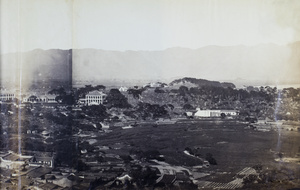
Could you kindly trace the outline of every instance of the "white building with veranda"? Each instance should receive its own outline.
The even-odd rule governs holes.
[[[103,104],[103,102],[105,98],[107,95],[100,91],[94,90],[96,91],[92,91],[87,94],[86,93],[85,100],[85,104],[88,105],[98,105]]]
[[[9,101],[14,99],[15,98],[15,94],[11,92],[0,92],[0,101]]]

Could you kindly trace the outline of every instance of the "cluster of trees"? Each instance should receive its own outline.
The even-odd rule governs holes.
[[[109,108],[115,107],[118,108],[130,108],[131,106],[128,102],[127,98],[117,89],[111,89],[108,94],[105,101],[105,105]]]
[[[166,108],[165,106],[161,106],[158,104],[151,104],[147,103],[139,102],[138,106],[136,110],[137,113],[144,119],[154,119],[163,117],[167,117],[168,115],[168,111],[164,108]]]
[[[68,105],[74,105],[79,98],[83,97],[90,92],[96,90],[105,90],[106,87],[102,85],[93,86],[91,85],[87,85],[84,87],[80,88],[75,92],[73,92],[67,93],[64,88],[62,88],[54,89],[48,92],[49,94],[53,94],[57,95],[56,100],[58,102]],[[108,94],[106,98],[105,105],[109,108],[113,107],[122,108],[130,108],[131,106],[128,102],[126,97],[117,89],[111,89]],[[137,92],[133,92],[134,96],[138,96]]]
[[[142,92],[143,92],[148,88],[139,88],[141,89],[135,88],[131,88],[133,89],[129,89],[127,90],[128,94],[131,94],[135,99],[139,99],[142,94]]]
[[[270,88],[262,88],[250,91],[249,91],[245,89],[234,89],[230,87],[225,88],[221,87],[212,86],[192,87],[189,90],[186,86],[183,86],[179,87],[178,91],[174,91],[172,92],[177,92],[179,95],[184,96],[190,96],[194,97],[201,96],[205,97],[209,99],[210,98],[213,100],[217,101],[232,100],[245,100],[251,98],[255,98],[267,101],[268,102],[274,101],[274,99],[276,95],[277,89],[273,88],[271,92],[268,90],[266,90]]]
[[[217,165],[217,163],[215,159],[211,153],[207,153],[205,157],[205,158],[210,164],[211,165]]]
[[[300,88],[295,89],[293,88],[287,88],[283,89],[282,93],[286,95],[288,97],[286,98],[290,98],[294,101],[300,102]]]
[[[274,101],[275,96],[277,95],[277,90],[275,86],[275,88],[267,87],[262,87],[258,88],[250,87],[246,89],[235,89],[229,86],[225,88],[221,86],[217,85],[206,85],[199,87],[193,87],[189,88],[185,86],[181,86],[177,89],[172,89],[169,91],[177,94],[181,96],[190,96],[194,97],[200,96],[211,97],[218,100],[244,100],[248,98],[257,98],[268,101],[266,102]],[[117,107],[122,107],[126,108],[128,105],[126,101],[121,92],[117,89],[111,89],[108,94],[107,103],[111,103]],[[77,98],[82,97],[89,92],[95,90],[104,90],[106,86],[98,85],[94,87],[90,85],[86,85],[85,87],[78,89],[74,95],[68,94],[72,97],[65,97],[68,98]],[[132,94],[134,98],[138,99],[147,88],[134,88],[127,90],[128,94]],[[67,94],[63,87],[58,89],[54,89],[48,92],[51,94],[57,94],[62,101]],[[289,96],[296,97],[299,92],[294,89],[289,89]],[[154,91],[157,93],[163,93],[168,91],[163,90],[160,88],[156,88]],[[121,102],[124,101],[125,103]]]
[[[112,89],[108,92],[104,104],[107,109],[114,108],[129,109],[126,115],[134,118],[138,115],[144,119],[149,118],[167,117],[170,110],[165,106],[161,106],[163,101],[164,105],[182,106],[183,110],[190,110],[199,107],[203,107],[207,109],[238,109],[240,112],[242,117],[249,118],[249,116],[262,117],[274,117],[274,106],[276,102],[276,98],[280,95],[284,97],[290,98],[294,101],[299,101],[300,99],[299,95],[300,89],[288,88],[282,91],[278,91],[276,87],[272,88],[268,86],[264,87],[254,87],[250,86],[244,89],[235,89],[234,85],[199,79],[189,78],[185,78],[178,81],[173,81],[173,84],[180,82],[190,82],[198,85],[198,87],[191,87],[189,88],[183,85],[177,89],[160,87],[152,88],[154,95],[147,93],[147,97],[140,100],[144,92],[150,89],[149,87],[137,88],[139,87],[132,88],[127,91],[128,94],[133,96],[133,98],[139,100],[133,103],[134,106],[130,105],[126,96],[117,89]],[[95,86],[87,85],[84,87],[80,88],[74,93],[67,94],[64,88],[54,89],[48,93],[59,95],[58,96],[56,101],[70,105],[75,103],[75,100],[94,90],[105,90],[106,86],[100,85]],[[294,114],[291,116],[282,115],[283,114],[278,112],[277,115],[277,119],[296,119]],[[100,111],[99,115],[107,116],[103,111],[103,107],[99,106],[95,112],[96,113]],[[156,94],[157,94],[157,98],[150,98]],[[89,112],[92,116],[97,114]],[[163,100],[158,102],[157,102],[158,99]],[[172,96],[168,95],[172,92]]]
[[[61,88],[53,89],[52,90],[48,92],[48,94],[57,95],[58,95],[62,96],[67,94],[64,88],[63,87],[59,87]]]
[[[221,83],[217,81],[211,81],[203,79],[199,79],[195,78],[186,77],[184,78],[175,80],[170,83],[171,86],[179,83],[190,83],[194,84],[198,86],[205,86],[222,87],[226,87],[224,88],[228,87],[235,88],[235,85],[233,83],[229,83],[225,82]]]
[[[109,115],[106,110],[108,109],[103,105],[92,105],[90,106],[86,106],[82,107],[82,109],[83,113],[84,113],[89,116],[94,117],[98,117],[96,118],[100,120],[101,121],[102,121],[108,117]]]
[[[130,171],[130,175],[134,178],[133,179],[136,184],[138,188],[143,188],[146,186],[154,186],[157,178],[159,178],[158,177],[155,170],[153,170],[149,167],[144,168],[139,165],[137,165]]]
[[[72,105],[75,104],[75,98],[73,93],[67,93],[65,89],[62,87],[61,87],[57,89],[54,89],[48,92],[50,94],[57,95],[55,99],[57,102],[68,105]]]

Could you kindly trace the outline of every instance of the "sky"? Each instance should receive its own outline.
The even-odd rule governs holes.
[[[91,48],[122,51],[129,50],[162,50],[173,47],[199,48],[209,45],[227,46],[232,45],[255,45],[263,43],[272,43],[283,45],[300,40],[300,19],[300,1],[294,0],[175,0],[25,0],[1,0],[1,52],[5,53],[10,52],[27,51],[38,48],[45,49],[71,49]]]
[[[14,52],[25,52],[37,49],[83,49],[88,48],[118,51],[159,51],[176,47],[196,49],[211,46],[245,46],[254,47],[263,44],[272,44],[288,47],[283,53],[285,57],[281,62],[277,62],[275,69],[267,58],[260,57],[259,60],[266,60],[262,68],[271,68],[279,74],[282,68],[289,67],[281,78],[288,76],[290,71],[300,70],[300,63],[288,45],[300,41],[300,0],[295,0],[0,0],[0,48],[2,54]],[[231,72],[223,76],[219,75],[216,79],[226,79],[230,75],[230,79],[239,78],[247,79],[251,74],[251,80],[257,76],[254,72],[250,74],[239,75],[240,71],[246,72],[251,66],[232,62]],[[191,69],[183,75],[197,76],[197,71]],[[118,76],[117,72],[108,70],[105,74]],[[294,72],[292,76],[294,81],[298,73]],[[141,70],[141,75],[150,73]],[[257,64],[257,70],[261,68],[261,64]],[[265,74],[260,70],[260,78]],[[146,69],[150,70],[152,66],[147,65]],[[200,68],[205,68],[205,63],[198,63],[203,64]],[[154,69],[154,73],[160,73],[160,71]],[[289,63],[291,56],[294,63]],[[276,76],[268,79],[276,80]],[[161,64],[171,65],[162,61]],[[169,72],[165,77],[171,77]],[[117,64],[111,68],[118,68]],[[195,62],[192,68],[197,67]],[[186,66],[180,65],[181,69]],[[178,70],[173,73],[180,73]]]

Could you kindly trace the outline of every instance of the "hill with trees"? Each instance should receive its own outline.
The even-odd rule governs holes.
[[[173,81],[169,84],[170,86],[181,85],[185,85],[186,83],[190,83],[195,85],[199,87],[204,86],[222,87],[226,88],[228,87],[235,88],[235,85],[232,83],[225,82],[211,81],[203,79],[201,79],[185,77],[186,78],[177,79]]]

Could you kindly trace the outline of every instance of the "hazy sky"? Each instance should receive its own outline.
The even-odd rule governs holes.
[[[221,57],[215,56],[226,51],[205,55],[209,61],[197,60],[186,61],[186,57],[171,62],[166,62],[174,59],[175,55],[169,59],[165,59],[166,55],[152,59],[145,60],[141,53],[138,57],[132,55],[132,60],[140,60],[131,67],[125,77],[136,77],[135,68],[140,68],[139,73],[142,79],[144,75],[150,78],[167,78],[181,76],[194,76],[198,78],[206,78],[218,80],[234,79],[238,78],[280,81],[300,81],[300,54],[287,46],[279,52],[270,53],[270,48],[263,52],[258,48],[251,53],[236,54],[243,51],[236,51],[237,45],[243,45],[255,49],[257,45],[272,45],[276,44],[277,48],[293,43],[300,40],[300,0],[0,0],[0,42],[1,53],[16,52],[24,52],[39,48],[44,49],[80,49],[89,48],[120,51],[133,50],[144,50],[148,51],[159,50],[175,47],[179,47],[195,49],[211,45],[224,46],[235,46],[226,50],[233,51]],[[117,68],[130,67],[130,63],[126,62],[122,57],[110,57],[106,60],[102,59],[87,59],[92,57],[83,57],[73,61],[74,74],[86,76],[98,76],[102,78],[113,78],[122,77],[124,73]],[[85,65],[91,65],[90,75],[81,72]],[[9,63],[2,63],[1,72],[4,77],[3,69]],[[109,67],[102,65],[108,62],[112,63]],[[22,63],[22,68],[26,67],[26,63]],[[15,59],[18,65],[19,59]],[[171,65],[177,61],[177,65]],[[213,68],[225,68],[219,70]],[[103,67],[107,68],[104,73]],[[179,54],[185,55],[183,51]],[[22,69],[19,63],[18,68]]]
[[[300,0],[294,0],[1,0],[1,52],[27,51],[38,48],[47,49],[58,48],[62,49],[79,48],[92,48],[108,50],[161,50],[172,47],[178,47],[197,48],[209,45],[254,45],[262,43],[275,43],[281,45],[300,40]]]

